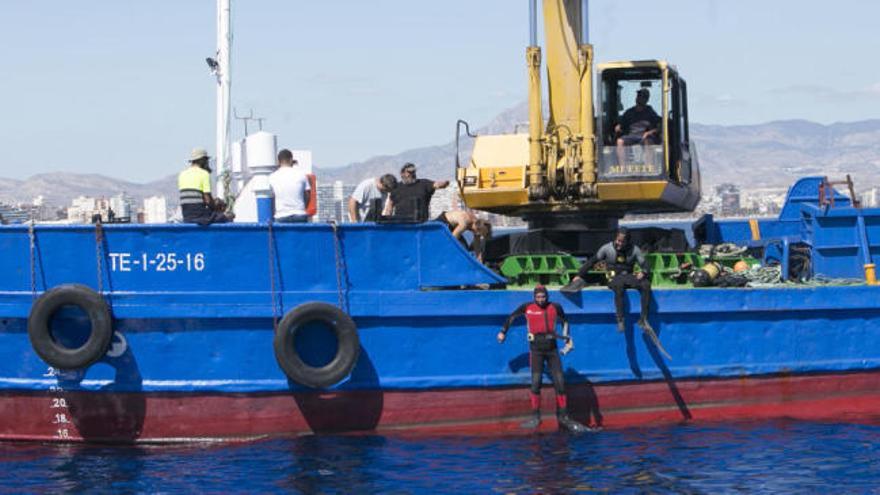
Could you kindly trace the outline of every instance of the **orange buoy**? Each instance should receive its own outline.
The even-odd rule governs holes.
[[[735,263],[733,267],[734,272],[738,273],[743,272],[749,270],[749,266],[747,262],[743,260],[740,260]]]

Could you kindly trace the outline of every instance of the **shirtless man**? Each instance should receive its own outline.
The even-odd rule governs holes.
[[[463,237],[464,231],[471,231],[475,237],[470,248],[481,262],[486,241],[491,237],[491,224],[484,220],[477,218],[473,212],[464,210],[443,211],[436,220],[445,224],[450,230],[455,238],[459,240],[466,249],[468,248],[466,241]]]

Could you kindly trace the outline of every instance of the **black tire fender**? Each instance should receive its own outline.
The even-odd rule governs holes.
[[[59,369],[78,369],[85,368],[101,358],[108,350],[113,334],[111,313],[108,306],[100,294],[86,286],[77,284],[65,284],[53,288],[38,297],[32,306],[28,318],[28,333],[33,349],[48,364]],[[77,306],[89,317],[91,328],[90,335],[83,345],[77,348],[67,348],[53,338],[50,323],[53,316],[62,306]]]
[[[275,356],[279,366],[290,380],[310,388],[326,388],[336,384],[350,374],[358,359],[360,351],[360,343],[357,328],[350,316],[335,306],[321,302],[308,302],[296,307],[285,315],[275,330],[274,343]],[[308,364],[299,356],[295,346],[297,332],[306,324],[315,321],[322,322],[332,329],[337,339],[337,353],[325,366],[315,367]]]

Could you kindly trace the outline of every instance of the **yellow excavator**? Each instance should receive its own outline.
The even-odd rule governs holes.
[[[603,219],[615,222],[626,213],[653,213],[693,211],[700,198],[700,178],[696,154],[688,136],[687,85],[674,66],[662,60],[625,61],[599,64],[596,69],[598,84],[598,114],[594,113],[593,48],[588,41],[587,0],[543,0],[543,7],[549,111],[544,121],[541,74],[542,50],[537,44],[537,0],[530,0],[530,45],[526,50],[529,84],[529,133],[472,136],[465,122],[459,121],[456,142],[460,142],[461,126],[475,140],[469,164],[456,163],[456,177],[464,202],[469,208],[523,218],[533,225],[544,227],[601,224]],[[647,127],[644,119],[636,124],[632,115],[625,110],[640,103],[642,112],[648,106],[653,114]],[[627,126],[636,133],[627,135]]]

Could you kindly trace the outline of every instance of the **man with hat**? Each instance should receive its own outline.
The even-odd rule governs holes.
[[[178,177],[178,183],[181,212],[185,223],[197,223],[203,225],[214,223],[230,222],[230,217],[221,211],[216,211],[219,204],[211,195],[211,169],[209,165],[209,157],[206,150],[202,148],[193,148],[189,161],[190,166],[180,173]]]
[[[640,144],[644,147],[648,145],[659,144],[658,125],[662,119],[648,103],[650,96],[649,89],[642,88],[637,91],[635,105],[624,112],[619,123],[614,127],[615,133],[618,137],[616,141],[617,147],[618,165],[624,165],[625,155],[625,146]],[[650,154],[646,152],[646,163],[650,163]]]
[[[558,428],[574,433],[579,433],[589,430],[585,426],[571,419],[568,414],[567,399],[561,363],[556,341],[560,338],[566,342],[561,354],[566,354],[574,348],[573,341],[569,335],[569,325],[561,305],[550,302],[547,289],[539,284],[534,289],[532,302],[523,303],[509,315],[497,337],[499,344],[504,342],[510,325],[519,315],[524,315],[527,323],[529,348],[529,358],[531,373],[531,389],[530,397],[532,417],[522,424],[522,428],[535,429],[541,424],[540,405],[540,393],[544,364],[548,365],[556,394]],[[563,335],[556,334],[556,318],[562,321]]]
[[[396,188],[391,192],[389,200],[386,204],[385,215],[392,215],[395,219],[422,222],[428,220],[430,201],[435,190],[445,188],[449,185],[449,181],[434,181],[427,179],[416,179],[416,166],[408,161],[401,169],[400,173],[401,179]]]

